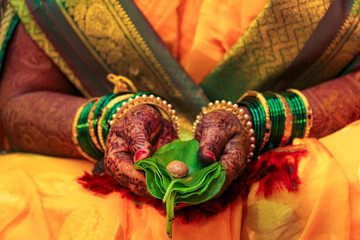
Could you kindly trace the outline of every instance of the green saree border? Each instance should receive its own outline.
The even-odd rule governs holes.
[[[25,0],[9,0],[10,4],[25,27],[29,35],[45,53],[45,54],[51,58],[51,59],[67,77],[71,83],[75,84],[74,85],[85,97],[90,98],[91,94],[85,89],[79,79],[76,77],[67,64],[57,51],[50,41],[48,39],[41,29],[36,23],[26,5]]]
[[[66,70],[76,78],[78,83],[91,95],[102,95],[110,93],[112,88],[106,79],[107,73],[113,73],[125,76],[132,80],[139,91],[153,92],[166,98],[176,109],[192,121],[201,109],[208,101],[201,88],[195,84],[169,52],[164,44],[132,1],[128,0],[119,1],[115,0],[72,1],[68,0],[26,0],[28,8],[25,16],[21,17],[22,21],[30,23],[32,27],[40,31],[42,40],[37,42],[41,45],[42,41],[46,42],[56,53],[53,57],[62,59],[62,63],[66,66]],[[21,11],[25,8],[20,0],[11,0],[17,8]],[[106,91],[100,89],[105,86]],[[30,33],[32,28],[28,27]],[[47,54],[51,56],[48,50]]]
[[[68,25],[61,13],[59,15],[58,6],[54,1],[25,0],[29,10],[37,24],[42,30],[46,36],[53,45],[57,51],[62,57],[76,77],[80,80],[82,84],[92,96],[99,96],[107,94],[111,92],[112,88],[110,84],[104,85],[100,79],[102,78],[106,81],[107,72],[100,67],[98,63],[89,52],[86,46],[82,45],[77,36],[67,25]]]
[[[19,19],[16,14],[14,10],[11,8],[10,3],[6,3],[5,1],[1,3],[1,9],[0,11],[5,14],[0,16],[0,68],[0,72],[1,74],[3,63],[3,59],[5,55],[7,45],[19,21]]]
[[[360,53],[360,0],[354,0],[348,15],[337,34],[323,53],[307,71],[298,78],[296,83],[299,88],[308,87],[327,80],[333,78],[340,76],[345,69],[352,63]]]
[[[272,0],[264,9],[226,55],[219,65],[206,77],[201,85],[211,101],[222,97],[228,100],[235,101],[247,90],[265,91],[282,89],[287,87],[304,88],[336,77],[359,53],[360,46],[359,40],[359,0],[350,1],[344,0],[323,1],[317,0],[301,1],[289,0],[291,1]],[[343,17],[339,17],[340,24],[335,35],[330,37],[326,47],[321,52],[314,55],[310,65],[301,74],[285,78],[285,85],[277,86],[278,79],[294,62],[319,26],[331,5],[335,1],[343,7],[336,9],[346,13]]]

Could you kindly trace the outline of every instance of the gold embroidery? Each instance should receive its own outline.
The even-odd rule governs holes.
[[[331,43],[326,50],[318,60],[299,78],[298,83],[301,84],[308,83],[310,78],[313,83],[318,79],[322,80],[326,80],[331,78],[339,74],[339,69],[345,68],[351,61],[355,57],[360,53],[360,1],[354,1],[353,5],[350,11],[349,15],[338,33],[335,38]],[[300,85],[299,87],[304,87]]]
[[[120,75],[123,75],[134,81],[137,88],[141,91],[148,91],[155,92],[163,96],[169,96],[169,90],[171,97],[181,97],[180,93],[173,84],[137,30],[129,17],[120,4],[116,1],[110,0],[106,1],[96,0],[86,0],[76,1],[58,0],[59,6],[67,17],[69,22],[82,38],[83,42],[87,45],[89,49],[93,49],[94,55],[98,55],[108,67],[110,71]],[[166,81],[166,86],[162,86],[161,80]]]
[[[45,35],[41,30],[32,17],[24,1],[20,0],[10,0],[12,6],[21,20],[30,36],[38,45],[52,60],[74,85],[84,96],[89,97],[91,96],[82,85],[80,81],[79,81],[63,59],[61,57],[54,47],[50,42]]]
[[[134,24],[118,1],[112,0],[81,0],[77,1],[57,0],[59,6],[70,24],[71,24],[86,46],[91,49],[93,54],[98,56],[106,66],[110,69],[109,73],[113,73],[125,76],[133,81],[137,89],[141,92],[146,91],[158,94],[170,101],[179,111],[179,116],[184,110],[184,106],[179,103],[186,102],[180,91],[176,88],[171,80],[153,54],[145,41],[136,28]],[[191,122],[187,118],[183,116],[180,121],[182,126],[187,126],[191,128]]]
[[[235,100],[245,92],[250,89],[259,90],[263,90],[264,87],[273,85],[277,77],[287,69],[301,50],[306,42],[309,38],[326,12],[330,4],[331,0],[288,1],[274,0],[269,3],[234,45],[221,62],[201,85],[212,94],[218,94],[218,96],[212,95],[211,99],[221,96],[225,97],[230,100]],[[229,85],[236,85],[236,88],[230,90]],[[212,89],[216,89],[216,93],[212,92]],[[237,75],[234,74],[234,68],[237,72]]]
[[[1,18],[0,27],[0,53],[3,49],[2,48],[4,47],[3,44],[7,35],[7,33],[11,25],[12,20],[15,15],[15,14],[14,10],[10,7],[10,3],[8,3],[6,7],[6,9],[0,9],[0,11],[5,11],[4,14],[0,13]]]

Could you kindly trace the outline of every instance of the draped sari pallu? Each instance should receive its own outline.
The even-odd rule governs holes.
[[[348,72],[357,67],[359,62],[360,43],[359,39],[360,33],[360,1],[321,1],[317,0],[303,1],[270,1],[233,46],[214,70],[197,87],[170,53],[145,18],[132,1],[101,0],[89,1],[77,1],[55,0],[50,1],[30,0],[9,0],[11,15],[15,16],[14,11],[24,24],[29,34],[85,96],[99,96],[110,93],[113,87],[106,79],[108,73],[123,75],[132,80],[139,91],[153,92],[167,99],[191,122],[209,100],[222,99],[236,101],[246,90],[255,90],[264,91],[268,90],[279,91],[290,87],[302,89],[330,79]],[[10,25],[14,17],[3,21]],[[10,35],[2,31],[1,36]]]

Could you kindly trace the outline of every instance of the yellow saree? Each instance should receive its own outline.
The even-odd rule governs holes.
[[[299,1],[302,5],[298,8],[293,1],[276,5],[280,8],[272,14],[270,3],[260,15],[262,21],[252,21],[262,8],[261,0],[252,11],[245,11],[250,3],[239,1],[222,1],[224,5],[218,6],[216,1],[197,1],[205,5],[195,5],[208,17],[199,18],[188,15],[172,15],[173,11],[188,12],[193,5],[192,1],[159,2],[169,11],[165,16],[154,10],[156,1],[136,1],[143,13],[149,12],[149,21],[164,41],[168,49],[198,84],[227,52],[226,56],[202,84],[215,99],[217,93],[223,98],[237,98],[240,93],[237,88],[216,88],[219,73],[226,72],[224,84],[260,89],[268,79],[272,80],[290,66],[329,7],[331,1]],[[253,185],[247,199],[239,198],[230,204],[225,211],[186,225],[175,219],[173,226],[173,239],[356,239],[360,234],[360,211],[359,158],[360,150],[357,145],[357,139],[360,132],[360,122],[356,122],[340,131],[320,140],[312,139],[296,140],[295,144],[306,144],[310,154],[299,162],[299,176],[302,181],[296,193],[278,192],[265,199],[262,195],[256,195],[257,184]],[[165,217],[152,207],[136,203],[115,192],[108,195],[95,194],[84,189],[75,181],[86,171],[91,172],[93,164],[83,160],[57,158],[32,154],[11,153],[0,156],[0,239],[167,239],[165,228]],[[149,64],[148,58],[154,60],[151,56],[129,54],[123,46],[131,46],[127,42],[112,49],[107,49],[106,35],[97,29],[112,32],[111,40],[122,43],[119,31],[109,28],[108,20],[94,24],[95,18],[86,18],[88,13],[83,9],[108,11],[98,6],[96,1],[65,1],[54,1],[68,10],[81,31],[89,30],[88,43],[96,57],[104,54],[103,64],[113,72],[125,74],[146,90],[154,90],[176,102],[185,97],[174,86],[164,87],[155,80],[169,78],[160,64]],[[82,73],[72,71],[47,39],[20,0],[10,0],[12,4],[32,37],[75,85],[87,96],[100,94],[90,87],[85,88],[81,82]],[[274,56],[265,51],[251,51],[260,47],[271,52],[270,45],[258,40],[270,35],[271,42],[278,46],[291,25],[278,22],[273,25],[271,21],[282,14],[291,19],[307,24],[298,32],[299,40],[292,36],[286,48],[277,48]],[[340,55],[348,53],[349,45],[358,53],[359,45],[354,44],[359,28],[357,24],[359,4],[354,4],[350,11],[352,15],[342,33],[354,41],[343,45],[338,44],[337,54],[326,56],[333,61],[328,68],[343,59]],[[220,27],[208,31],[209,27],[218,22],[210,13],[218,12],[232,20],[236,12],[226,12],[225,3],[230,7],[243,6],[242,25],[232,29],[227,21],[218,23]],[[232,74],[227,67],[233,60],[244,64],[241,68],[231,67],[242,71],[236,79],[244,82],[232,82]],[[331,76],[319,76],[321,71],[313,79],[322,81],[340,73],[340,69],[335,69]],[[183,90],[192,87],[197,94],[201,95],[195,86],[184,83]],[[180,27],[170,19],[182,16]],[[234,90],[236,94],[223,95],[226,90]],[[265,62],[257,64],[262,55],[266,55]],[[341,65],[345,65],[351,60],[349,55]],[[198,28],[194,19],[205,24]],[[226,36],[221,42],[216,38],[222,34]],[[103,1],[116,6],[117,1]],[[149,80],[149,86],[144,86],[144,79]],[[302,11],[311,5],[311,11]],[[308,14],[312,18],[302,21]],[[125,60],[120,59],[125,52]],[[320,63],[311,66],[315,69]],[[203,56],[210,53],[211,58]],[[100,19],[105,15],[97,14]],[[128,65],[128,58],[133,63]],[[236,60],[234,56],[243,57]],[[91,26],[90,30],[83,26]],[[233,36],[229,32],[238,33]],[[235,43],[236,48],[230,48]],[[245,29],[250,24],[251,28]]]
[[[239,198],[228,206],[226,210],[212,217],[204,218],[188,224],[183,223],[176,218],[173,224],[173,239],[358,239],[360,235],[360,177],[360,150],[358,146],[358,137],[360,133],[360,121],[350,125],[338,132],[319,140],[313,139],[296,139],[294,144],[305,144],[310,150],[309,155],[301,160],[299,166],[299,174],[301,181],[298,192],[290,193],[286,191],[277,192],[267,198],[256,194],[257,184],[253,185],[247,199]],[[86,171],[91,171],[93,165],[85,160],[66,159],[30,154],[13,153],[2,155],[0,159],[0,239],[168,239],[165,230],[165,216],[150,206],[138,204],[116,192],[106,195],[98,195],[84,189],[75,180]]]

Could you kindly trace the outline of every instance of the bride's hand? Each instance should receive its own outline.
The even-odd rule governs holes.
[[[230,112],[225,110],[215,110],[205,115],[197,125],[195,133],[195,138],[199,143],[198,158],[201,163],[205,165],[209,165],[219,160],[226,168],[226,179],[224,185],[223,190],[227,188],[232,181],[238,177],[245,167],[247,157],[249,153],[249,137],[247,132],[236,116]]]
[[[134,163],[138,160],[148,158],[160,147],[178,138],[178,137],[171,123],[162,117],[157,110],[150,106],[146,105],[137,105],[128,111],[119,119],[114,122],[110,129],[107,142],[107,149],[105,155],[105,167],[107,172],[112,176],[124,187],[129,189],[137,195],[146,197],[150,196],[146,186],[145,176],[143,172],[135,170]]]

